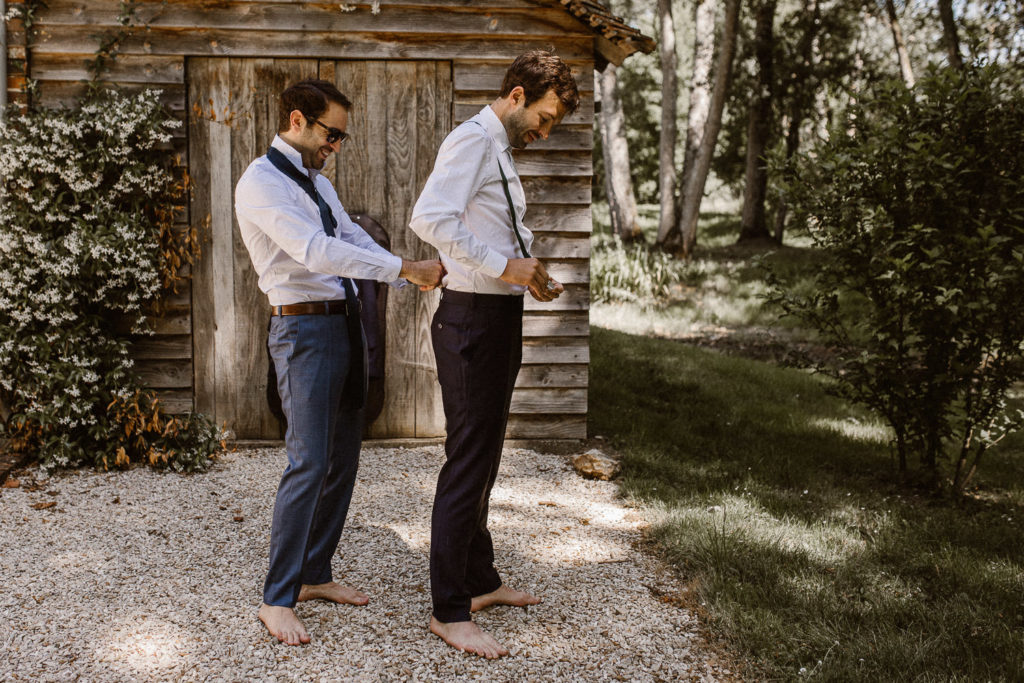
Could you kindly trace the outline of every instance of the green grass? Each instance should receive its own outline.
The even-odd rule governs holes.
[[[762,332],[770,326],[779,334],[807,341],[814,340],[814,335],[799,329],[793,320],[779,320],[779,310],[767,305],[762,297],[768,292],[767,271],[768,267],[789,281],[794,291],[805,291],[811,287],[811,277],[816,266],[815,257],[805,236],[787,236],[783,247],[769,248],[735,244],[739,231],[739,220],[730,205],[719,200],[721,211],[703,214],[698,228],[699,240],[698,249],[690,261],[677,260],[646,246],[623,246],[614,241],[609,232],[606,206],[594,206],[595,228],[591,266],[594,302],[590,317],[595,324],[632,333],[681,338],[712,332],[742,333],[750,331]],[[658,206],[640,205],[639,220],[647,245],[655,244]]]
[[[752,677],[846,681],[1024,680],[1024,436],[1018,434],[993,449],[971,498],[959,506],[896,488],[886,426],[871,416],[828,395],[824,380],[806,372],[705,351],[675,341],[591,328],[590,434],[608,436],[624,459],[623,493],[648,510],[654,522],[651,537],[691,584],[692,605],[703,612],[710,630],[724,637],[752,667]]]

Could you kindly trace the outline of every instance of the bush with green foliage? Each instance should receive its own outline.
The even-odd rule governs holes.
[[[1006,406],[1009,387],[1024,378],[1024,319],[1018,302],[1024,289],[1024,87],[999,68],[990,66],[964,70],[931,70],[911,91],[898,82],[878,83],[849,113],[848,119],[826,142],[798,160],[787,196],[825,257],[812,296],[792,295],[778,282],[775,297],[785,310],[820,331],[838,350],[837,360],[818,367],[837,379],[840,393],[877,411],[891,425],[902,477],[908,474],[908,457],[918,455],[929,483],[963,491],[987,449],[1022,422],[1023,414]]]
[[[17,115],[10,111],[0,126],[0,401],[10,413],[0,424],[0,437],[7,437],[15,448],[36,452],[45,468],[91,464],[106,468],[142,461],[183,471],[204,468],[220,437],[210,420],[194,415],[183,419],[164,415],[152,394],[143,390],[133,370],[124,320],[134,333],[142,333],[162,290],[177,285],[181,266],[194,255],[194,232],[176,236],[172,230],[174,206],[182,203],[186,189],[171,167],[171,129],[181,124],[167,114],[154,91],[132,96],[102,91],[76,109],[36,109]]]

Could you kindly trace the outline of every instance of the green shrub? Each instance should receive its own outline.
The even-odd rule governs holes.
[[[171,129],[181,124],[163,110],[155,91],[127,97],[107,90],[76,109],[38,109],[0,121],[0,401],[10,412],[0,430],[17,448],[35,450],[46,468],[81,465],[123,466],[134,460],[186,471],[204,467],[215,447],[217,432],[208,419],[192,416],[184,420],[163,415],[151,393],[141,391],[129,354],[127,337],[117,331],[126,317],[134,333],[146,332],[145,321],[163,289],[176,286],[180,266],[192,259],[195,241],[191,231],[183,237],[173,235],[173,208],[184,201],[185,186],[175,178],[170,151]]]
[[[819,367],[838,380],[842,395],[873,408],[891,424],[902,477],[908,474],[908,456],[917,455],[931,484],[951,481],[953,491],[962,492],[987,448],[1021,423],[1023,413],[1007,409],[1007,389],[1023,377],[1024,321],[1018,301],[1024,286],[1024,92],[1019,82],[988,66],[963,71],[933,70],[910,91],[898,82],[880,83],[850,111],[849,119],[824,143],[798,161],[788,195],[825,257],[812,296],[791,295],[777,282],[775,298],[790,313],[820,331],[839,351],[838,360]]]

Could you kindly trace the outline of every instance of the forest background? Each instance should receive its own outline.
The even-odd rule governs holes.
[[[650,540],[687,580],[690,590],[672,598],[696,610],[736,656],[747,678],[847,680],[1020,680],[1024,674],[1024,561],[1020,540],[1023,498],[1024,338],[1017,294],[1024,285],[1024,5],[1003,1],[709,0],[642,2],[614,0],[611,7],[658,41],[658,49],[596,74],[600,111],[595,129],[595,228],[592,263],[590,434],[607,439],[623,455],[624,493],[651,515]]]

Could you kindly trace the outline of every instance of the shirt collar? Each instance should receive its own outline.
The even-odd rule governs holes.
[[[477,116],[479,123],[481,123],[490,136],[497,142],[502,151],[507,151],[511,148],[506,129],[490,105],[484,107]]]
[[[296,168],[305,173],[315,182],[316,177],[320,172],[316,169],[309,169],[304,167],[302,162],[301,153],[284,140],[279,135],[275,135],[273,140],[271,146],[282,152],[285,156]]]

